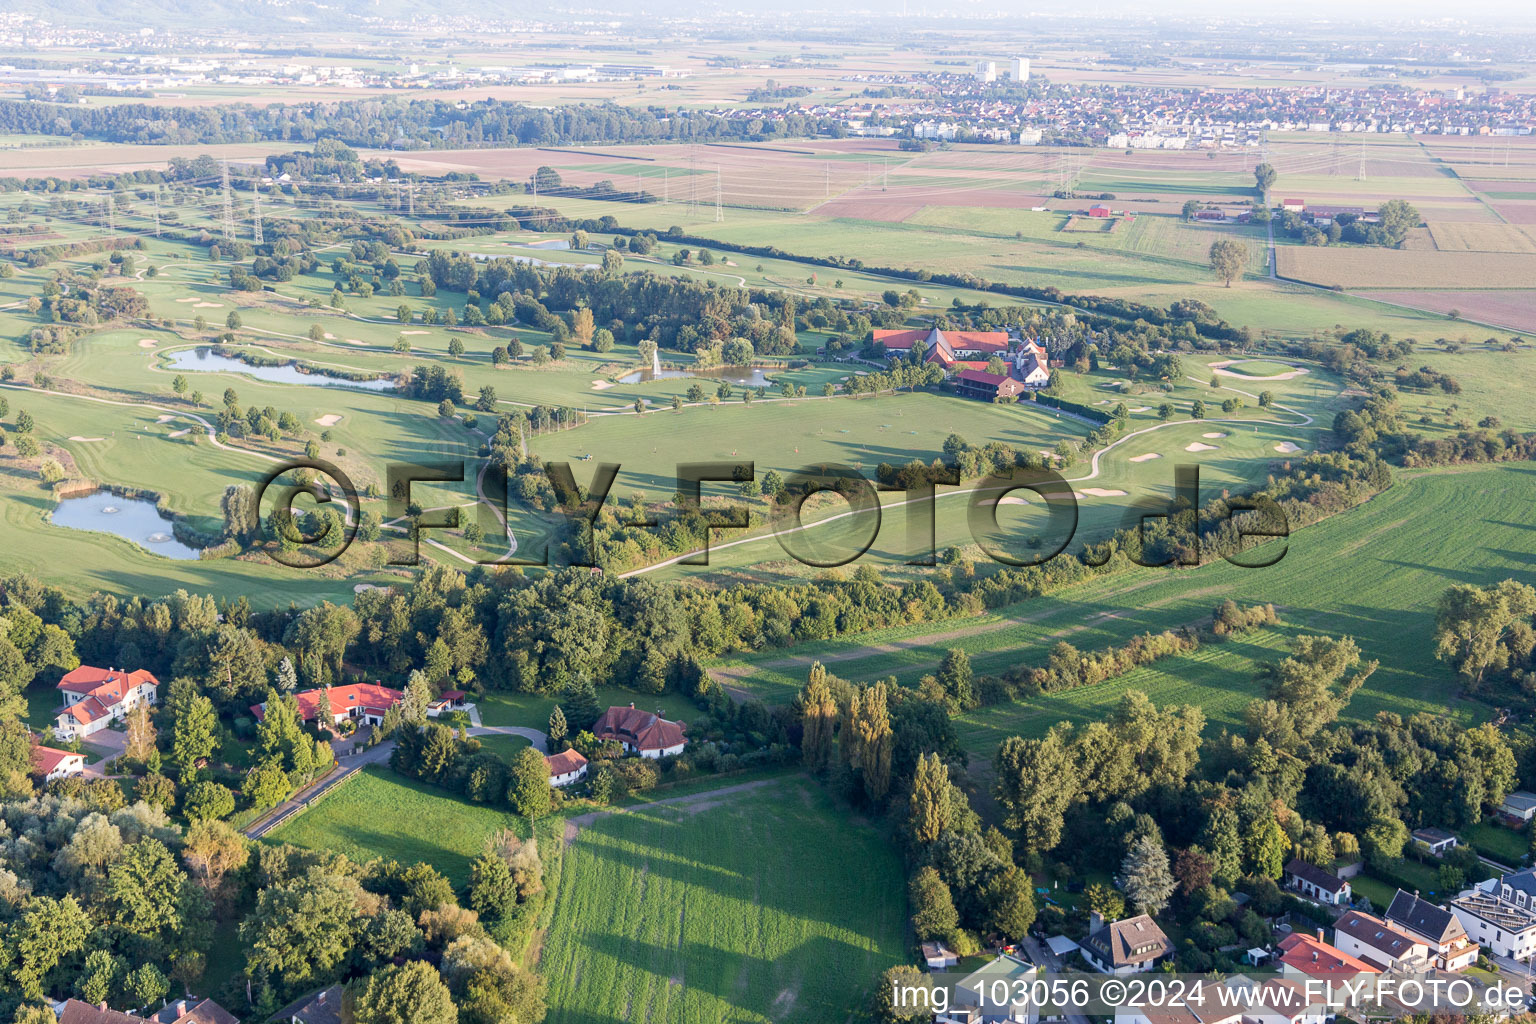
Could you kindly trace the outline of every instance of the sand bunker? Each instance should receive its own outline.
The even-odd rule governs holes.
[[[175,419],[177,417],[170,415],[161,415],[156,418],[156,422],[159,423],[169,422]]]
[[[1109,497],[1126,496],[1128,492],[1118,489],[1094,488],[1084,488],[1082,494],[1097,497]]]
[[[335,335],[329,332],[323,332],[323,340],[335,340]]]
[[[1217,439],[1226,437],[1228,434],[1221,432],[1208,432],[1202,434],[1202,437],[1208,439]]]
[[[314,420],[315,423],[325,427],[329,427],[339,422],[343,417],[338,414],[326,414]]]
[[[140,348],[154,348],[157,344],[156,339],[150,338],[142,338],[137,343]]]
[[[1184,448],[1185,452],[1198,452],[1203,451],[1216,450],[1219,446],[1210,445],[1199,442],[1194,442]]]
[[[615,386],[613,382],[605,380],[594,380],[591,385],[591,390],[605,390]]]
[[[1138,456],[1132,457],[1129,461],[1137,463],[1160,459],[1162,456],[1158,453],[1146,453]]]
[[[170,438],[179,438],[185,436],[191,432],[191,428],[184,428],[169,433],[167,436]]]
[[[431,332],[424,330],[407,330],[399,332],[399,333],[406,336],[422,336],[427,335]]]
[[[354,345],[364,345],[367,343],[360,339],[351,338],[345,339],[348,343]]]
[[[1108,400],[1095,401],[1094,405],[1099,406],[1106,405],[1110,404]]]
[[[223,308],[223,304],[203,301],[195,303],[194,308]]]
[[[1283,442],[1273,446],[1277,452],[1288,454],[1299,452],[1302,450],[1300,447],[1290,442]]]
[[[1134,413],[1138,413],[1150,411],[1150,407],[1146,406],[1138,406],[1130,409],[1130,412]]]
[[[183,304],[187,304],[196,303],[198,300],[194,297],[187,297],[185,298],[181,298],[174,300],[176,303]]]
[[[75,442],[98,442],[105,439],[101,437],[69,436],[68,440]]]

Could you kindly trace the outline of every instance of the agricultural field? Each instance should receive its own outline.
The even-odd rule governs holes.
[[[1374,289],[1358,293],[1375,300],[1397,304],[1472,322],[1536,334],[1536,289],[1443,290],[1426,288],[1410,290]],[[1454,323],[1447,323],[1443,329],[1449,331],[1458,329]]]
[[[1494,281],[1506,281],[1516,287],[1536,279],[1536,253],[1452,252],[1389,249],[1347,246],[1281,246],[1276,249],[1280,276],[1328,288],[1476,288]]]
[[[1431,221],[1428,227],[1436,248],[1443,251],[1504,252],[1515,253],[1536,253],[1536,240],[1526,231],[1509,224],[1473,224],[1443,221]]]
[[[901,862],[872,825],[834,806],[822,787],[801,776],[787,776],[747,790],[702,792],[674,805],[652,804],[609,815],[568,819],[567,834],[576,833],[563,857],[553,919],[545,935],[540,969],[549,983],[550,1024],[602,1021],[644,1021],[690,1024],[727,1020],[746,1022],[820,1022],[843,1019],[864,999],[869,979],[904,956],[905,914]]]

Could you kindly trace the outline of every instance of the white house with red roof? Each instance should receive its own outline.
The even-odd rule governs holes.
[[[328,694],[333,720],[331,724],[349,719],[371,725],[381,725],[385,713],[403,699],[402,691],[376,684],[364,683],[353,683],[321,689],[313,689],[294,693],[302,721],[308,722],[316,719],[322,692]],[[264,718],[266,703],[251,705],[250,709],[258,722]]]
[[[80,774],[85,770],[85,755],[71,751],[34,744],[30,751],[33,774],[49,782],[69,776]]]
[[[67,742],[90,735],[125,717],[131,709],[141,704],[154,704],[157,699],[158,679],[146,670],[129,672],[112,668],[105,669],[89,666],[82,666],[65,675],[57,685],[64,701],[64,707],[56,719],[55,734]]]
[[[550,773],[550,785],[556,787],[563,787],[578,781],[586,775],[589,761],[578,751],[570,749],[557,754],[544,756]]]
[[[657,713],[642,711],[631,704],[626,707],[619,706],[609,707],[598,719],[592,728],[593,735],[602,740],[614,740],[620,742],[626,752],[636,753],[645,758],[653,759],[680,754],[686,745],[685,727],[682,723],[665,720]]]

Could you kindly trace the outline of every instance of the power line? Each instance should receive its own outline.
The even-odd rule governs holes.
[[[252,207],[253,219],[253,241],[258,246],[264,244],[264,237],[262,216],[260,206],[260,190],[257,186],[253,191],[253,203]]]
[[[228,160],[222,162],[221,189],[222,215],[222,224],[223,234],[226,240],[233,241],[236,236],[235,230],[230,178]]]

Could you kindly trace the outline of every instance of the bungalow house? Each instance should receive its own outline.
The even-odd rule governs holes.
[[[1006,355],[1011,341],[1006,331],[944,331],[935,326],[929,329],[892,330],[880,329],[873,331],[873,341],[883,346],[887,354],[909,356],[915,346],[920,346],[926,351],[925,362],[936,362],[947,370],[966,360],[987,360],[994,355]]]
[[[1475,964],[1480,948],[1471,941],[1464,926],[1453,913],[1431,902],[1399,889],[1390,904],[1385,915],[1387,922],[1426,941],[1434,968],[1455,973]]]
[[[995,401],[999,399],[1015,398],[1025,390],[1025,384],[1007,374],[994,374],[982,370],[966,369],[956,374],[954,378],[956,392],[964,396],[989,401]]]
[[[1039,1024],[1039,1011],[1027,998],[1032,982],[1038,975],[1038,967],[1015,955],[1003,954],[956,983],[948,1011],[934,1014],[935,1024]]]
[[[1437,857],[1441,857],[1448,851],[1458,846],[1459,842],[1458,837],[1453,834],[1441,829],[1432,827],[1422,827],[1414,830],[1410,835],[1413,841],[1423,846],[1428,853]]]
[[[428,705],[427,712],[427,717],[437,717],[443,714],[465,709],[468,705],[465,692],[460,690],[446,690],[438,698]]]
[[[1284,868],[1284,884],[1308,899],[1331,906],[1347,905],[1351,898],[1349,883],[1329,871],[1294,857]]]
[[[592,728],[594,735],[600,740],[614,740],[620,742],[627,753],[636,753],[645,758],[653,759],[680,754],[686,745],[684,724],[663,719],[659,711],[654,714],[637,709],[632,703],[626,707],[619,706],[609,707],[598,719]]]
[[[301,718],[305,722],[314,721],[317,717],[321,695],[325,692],[330,703],[333,727],[337,722],[349,719],[371,725],[380,725],[387,710],[399,703],[404,695],[402,691],[376,684],[356,683],[297,692],[295,696]],[[255,718],[259,721],[264,718],[266,704],[262,703],[250,707]]]
[[[1091,919],[1089,935],[1081,945],[1082,954],[1090,966],[1101,973],[1120,975],[1151,970],[1159,959],[1172,952],[1172,946],[1166,935],[1150,916],[1144,914],[1105,924],[1096,912]]]
[[[270,1020],[284,1024],[341,1024],[342,987],[338,984],[325,989],[305,995],[277,1012]]]
[[[1536,953],[1536,912],[1529,907],[1505,900],[1500,895],[1502,880],[1490,880],[1450,901],[1449,908],[1471,938],[1497,955],[1524,960]]]
[[[580,753],[573,748],[557,754],[544,756],[550,773],[550,785],[556,787],[564,787],[582,779],[587,774],[588,760]]]
[[[1422,970],[1428,961],[1428,945],[1423,939],[1409,934],[1372,915],[1357,911],[1348,911],[1334,923],[1334,946],[1381,971],[1402,967],[1412,970]]]
[[[921,948],[926,968],[931,971],[946,970],[958,965],[958,956],[941,942],[935,940],[922,942]]]
[[[1526,791],[1516,791],[1507,795],[1499,807],[1499,812],[1508,817],[1522,822],[1529,822],[1536,813],[1536,794]]]
[[[155,704],[157,697],[158,679],[146,670],[129,672],[112,668],[105,669],[89,666],[80,666],[64,676],[56,687],[63,696],[64,706],[56,719],[55,732],[59,738],[68,741],[88,736],[125,717],[130,710],[140,704]]]
[[[71,751],[39,745],[34,745],[31,749],[32,773],[47,782],[82,773],[85,765],[85,755]]]

